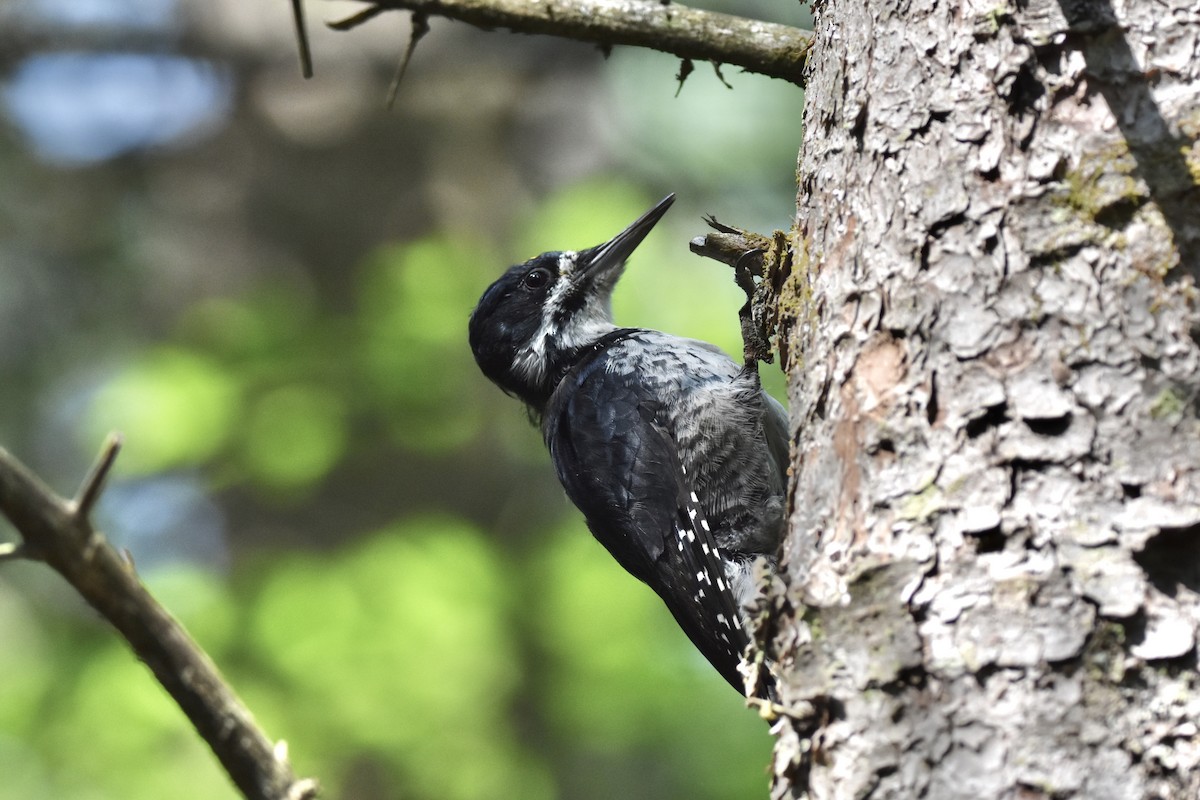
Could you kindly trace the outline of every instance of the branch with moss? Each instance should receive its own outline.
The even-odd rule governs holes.
[[[42,561],[61,574],[81,596],[116,628],[188,717],[195,729],[207,742],[238,789],[249,800],[307,800],[316,796],[316,781],[297,778],[289,762],[285,742],[273,743],[255,723],[253,716],[222,677],[213,662],[138,579],[132,562],[111,547],[88,519],[119,450],[119,437],[112,436],[73,501],[58,497],[20,462],[0,447],[0,509],[22,536],[21,542],[0,545],[0,560],[20,558]]]
[[[802,85],[802,73],[813,33],[792,27],[650,0],[452,0],[371,0],[368,9],[342,22],[329,25],[338,30],[350,29],[387,10],[408,10],[421,19],[433,16],[459,20],[484,29],[504,28],[520,33],[543,34],[593,43],[605,49],[618,45],[640,46],[671,54],[687,61],[704,60],[718,66],[724,64]]]

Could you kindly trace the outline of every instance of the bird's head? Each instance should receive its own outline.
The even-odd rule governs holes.
[[[482,373],[508,393],[516,395],[535,409],[540,409],[555,388],[563,367],[573,362],[574,356],[614,329],[610,298],[628,257],[675,201],[672,193],[608,242],[585,250],[547,252],[511,268],[485,291],[470,319],[468,340]]]

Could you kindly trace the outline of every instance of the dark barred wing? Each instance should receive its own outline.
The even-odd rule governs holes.
[[[543,431],[566,493],[584,515],[594,536],[628,572],[649,585],[661,598],[687,636],[730,684],[742,693],[743,683],[737,668],[748,640],[729,584],[715,538],[669,434],[656,422],[654,405],[637,389],[636,376],[606,367],[603,355],[580,365],[564,379],[552,397],[543,418]]]
[[[676,546],[678,557],[684,565],[694,567],[695,590],[691,597],[699,617],[711,624],[714,619],[717,625],[715,633],[733,664],[733,678],[709,655],[709,659],[740,692],[744,686],[736,669],[748,643],[748,636],[744,629],[740,611],[728,581],[724,557],[717,545],[712,530],[697,496],[686,479],[686,471],[680,464],[681,497],[678,503],[681,510],[676,523]]]

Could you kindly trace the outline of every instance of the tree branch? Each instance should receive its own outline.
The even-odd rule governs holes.
[[[206,740],[237,787],[248,800],[305,800],[316,796],[316,781],[296,778],[288,759],[285,742],[273,743],[256,725],[253,717],[219,673],[215,665],[171,615],[152,596],[136,576],[132,563],[117,553],[91,525],[88,516],[120,447],[120,439],[112,435],[73,502],[58,497],[21,463],[0,447],[0,508],[24,538],[20,544],[0,547],[0,557],[25,557],[44,561],[61,575],[116,628],[186,714],[198,732]]]
[[[343,31],[376,16],[380,10],[404,10],[459,20],[484,29],[506,28],[519,33],[544,34],[594,43],[603,47],[626,45],[646,47],[688,59],[730,64],[753,72],[803,85],[802,72],[813,35],[798,28],[647,0],[612,0],[602,3],[584,0],[371,0],[371,7],[342,23],[330,23],[330,27]]]

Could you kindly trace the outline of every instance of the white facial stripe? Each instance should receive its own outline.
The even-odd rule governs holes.
[[[513,367],[529,381],[538,382],[544,379],[547,368],[547,352],[549,339],[553,336],[564,350],[585,345],[613,330],[610,306],[608,302],[593,302],[586,305],[566,321],[565,327],[557,329],[554,320],[557,310],[561,308],[573,284],[572,277],[578,265],[578,252],[565,250],[558,258],[559,277],[543,307],[540,326],[527,348],[518,354]]]
[[[578,253],[575,251],[563,251],[560,255],[558,261],[559,272],[561,277],[569,277],[577,264]]]
[[[551,293],[543,307],[542,325],[537,337],[543,337],[550,328],[552,320],[556,310],[561,307],[565,296],[573,285],[572,277],[577,264],[577,253],[573,251],[566,251],[561,253],[558,260],[559,276],[552,288]]]

